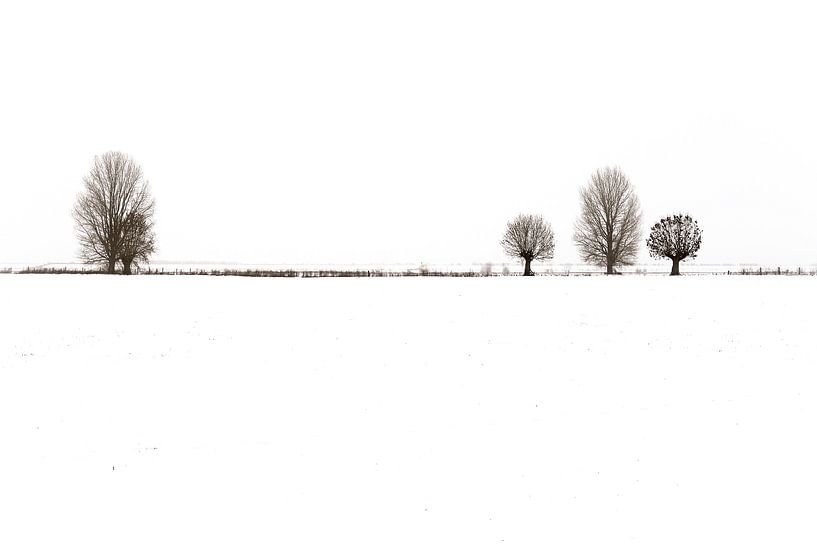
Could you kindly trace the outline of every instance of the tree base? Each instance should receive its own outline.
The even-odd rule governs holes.
[[[680,260],[673,260],[670,276],[679,276],[680,274],[679,266],[680,264]]]

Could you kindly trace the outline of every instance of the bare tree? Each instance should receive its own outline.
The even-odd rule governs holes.
[[[605,167],[594,172],[587,186],[580,190],[581,208],[580,214],[575,224],[574,240],[582,259],[586,262],[606,267],[607,274],[614,274],[616,266],[632,264],[638,254],[639,242],[641,235],[641,212],[639,200],[625,174],[617,167]]]
[[[524,276],[532,276],[531,261],[536,260],[552,259],[555,246],[554,237],[550,224],[538,215],[521,214],[507,224],[506,232],[500,243],[508,256],[523,259],[525,265]]]
[[[132,264],[149,260],[150,256],[155,252],[155,238],[153,228],[153,221],[151,216],[147,216],[143,213],[133,212],[126,219],[125,226],[125,233],[122,250],[120,256],[123,266],[123,274],[128,275],[132,274]]]
[[[647,247],[651,256],[655,258],[669,258],[672,262],[671,276],[680,275],[679,265],[682,260],[696,257],[701,245],[701,231],[696,221],[688,215],[677,214],[663,218],[652,227],[647,243]]]
[[[146,258],[147,245],[138,242],[148,240],[153,248],[152,217],[155,205],[141,168],[128,155],[118,152],[108,152],[100,156],[96,156],[91,170],[83,179],[84,190],[78,195],[73,212],[75,227],[80,245],[80,256],[87,263],[104,264],[108,273],[114,273],[117,261],[126,258]],[[141,251],[132,254],[133,247],[142,247]]]

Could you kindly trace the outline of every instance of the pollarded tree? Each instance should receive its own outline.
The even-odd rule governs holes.
[[[638,254],[639,242],[641,235],[641,212],[639,199],[625,174],[618,168],[605,167],[594,172],[587,186],[580,190],[581,208],[580,215],[575,224],[574,240],[582,259],[586,262],[606,267],[607,274],[613,274],[615,266],[632,264]]]
[[[532,276],[531,265],[532,260],[552,259],[555,246],[554,236],[550,224],[539,215],[521,214],[508,223],[506,232],[500,243],[508,256],[524,260],[525,267],[524,276]]]
[[[663,218],[651,228],[650,236],[647,240],[647,245],[650,255],[655,258],[667,258],[673,261],[670,275],[680,275],[679,265],[682,260],[696,257],[701,245],[701,230],[695,220],[688,215],[677,214]]]
[[[152,242],[152,221],[154,202],[141,168],[128,155],[118,152],[108,152],[95,158],[91,170],[83,179],[84,191],[78,195],[73,212],[76,230],[80,245],[80,255],[85,262],[105,265],[107,273],[114,273],[117,261],[123,259],[123,253],[131,242],[146,236],[134,234],[134,229],[147,228],[150,232],[149,238]]]

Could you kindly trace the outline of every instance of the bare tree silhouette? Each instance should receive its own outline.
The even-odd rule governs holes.
[[[613,274],[616,266],[632,264],[638,253],[639,241],[641,234],[641,212],[639,200],[625,174],[617,167],[606,167],[593,173],[588,184],[580,190],[581,210],[575,225],[574,240],[582,259],[586,262],[606,267],[607,274]]]
[[[524,276],[532,276],[531,263],[534,260],[552,259],[555,246],[554,236],[550,224],[539,215],[520,214],[513,220],[508,223],[505,235],[501,241],[501,245],[508,256],[524,260],[525,267]]]
[[[652,227],[647,243],[647,247],[651,256],[655,258],[669,258],[672,262],[671,276],[680,275],[679,265],[682,260],[696,257],[701,245],[701,231],[696,221],[688,215],[677,214],[663,218]]]
[[[126,219],[125,226],[125,233],[122,250],[120,256],[123,266],[123,274],[128,275],[132,274],[132,264],[149,260],[150,256],[155,252],[155,240],[152,217],[147,216],[142,213],[133,212]]]
[[[80,256],[87,263],[104,264],[108,273],[114,273],[117,261],[129,259],[125,267],[128,271],[134,259],[145,259],[152,250],[154,243],[152,218],[155,205],[141,168],[128,155],[118,152],[108,152],[100,156],[96,156],[91,170],[83,179],[84,190],[78,195],[73,211],[76,232],[80,243]]]

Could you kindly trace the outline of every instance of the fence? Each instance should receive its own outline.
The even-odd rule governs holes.
[[[425,267],[399,270],[376,269],[217,269],[148,267],[133,271],[134,274],[168,276],[225,276],[279,278],[326,278],[403,277],[462,277],[521,276],[521,272],[505,270],[498,272],[486,270],[436,270]],[[817,276],[817,266],[801,267],[724,266],[706,267],[688,267],[681,270],[684,276],[724,275],[739,276],[751,275],[756,276]],[[105,270],[95,267],[29,267],[16,270],[9,268],[0,269],[0,273],[33,274],[104,274]],[[547,268],[543,271],[536,272],[536,276],[604,276],[606,271],[602,268],[561,266]],[[667,268],[631,266],[621,268],[616,274],[628,276],[664,276],[670,274]]]
[[[809,270],[799,267],[795,269],[776,267],[768,268],[759,267],[755,268],[743,268],[735,271],[727,270],[727,275],[750,275],[765,276],[769,275],[780,276],[798,276],[805,275],[812,276],[817,275],[817,271],[813,268]]]
[[[468,271],[439,271],[407,270],[403,271],[369,270],[269,270],[265,269],[251,270],[218,270],[174,269],[166,270],[162,268],[142,270],[139,274],[152,275],[163,275],[226,276],[253,277],[300,278],[352,277],[356,278],[369,277],[417,277],[421,276],[442,277],[471,277],[484,276],[479,273]]]

